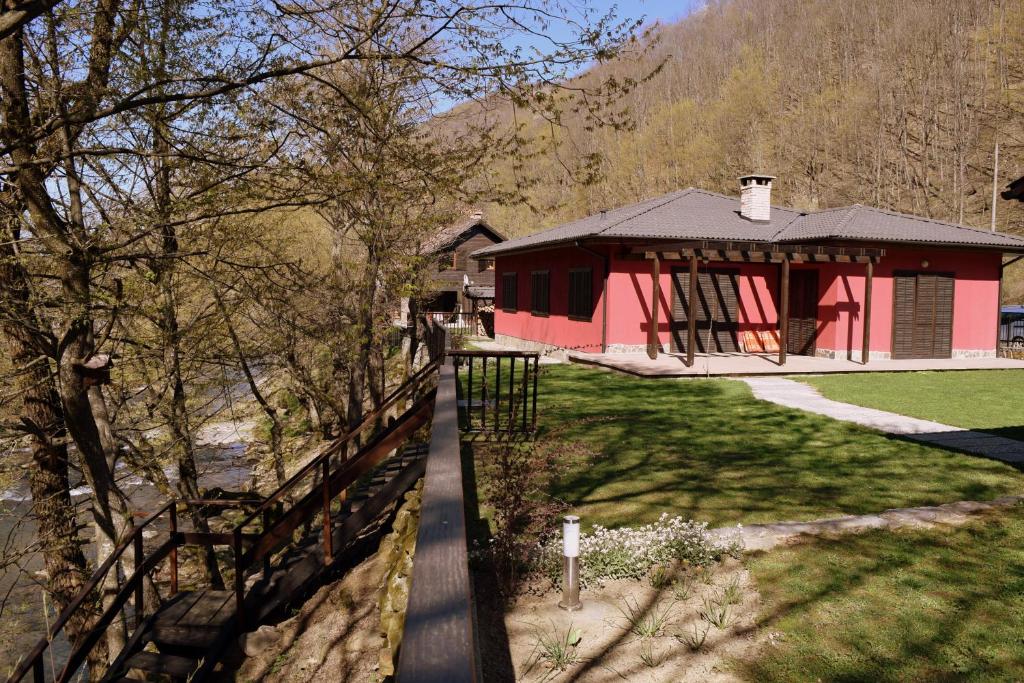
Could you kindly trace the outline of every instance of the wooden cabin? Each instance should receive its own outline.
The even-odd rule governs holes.
[[[482,212],[478,211],[440,231],[423,244],[423,253],[435,256],[437,272],[434,280],[436,295],[424,304],[424,311],[471,312],[494,303],[494,259],[482,259],[476,260],[469,258],[472,252],[503,242],[507,238],[487,223]]]

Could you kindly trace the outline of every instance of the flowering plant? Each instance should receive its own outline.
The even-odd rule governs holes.
[[[696,566],[705,566],[721,558],[723,554],[736,554],[741,549],[740,526],[732,537],[721,541],[708,534],[707,523],[684,520],[680,516],[671,517],[665,512],[656,522],[635,528],[625,527],[610,529],[595,524],[590,533],[580,532],[580,578],[583,585],[604,580],[629,578],[640,579],[655,566],[677,561]],[[562,554],[561,539],[554,538],[537,546],[539,569],[555,582],[560,580],[562,569]]]

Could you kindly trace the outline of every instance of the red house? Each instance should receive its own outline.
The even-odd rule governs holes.
[[[591,216],[542,232],[475,250],[474,259],[495,259],[496,287],[495,340],[517,348],[593,352],[679,353],[692,366],[694,353],[777,353],[784,364],[787,353],[857,360],[996,356],[998,340],[999,303],[1004,254],[1024,254],[1023,238],[857,205],[809,213],[770,205],[772,175],[749,175],[741,178],[741,195],[738,199],[692,188]]]

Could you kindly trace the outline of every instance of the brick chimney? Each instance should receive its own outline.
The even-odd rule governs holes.
[[[768,222],[771,218],[771,186],[774,176],[761,174],[749,174],[739,178],[741,184],[740,207],[740,214],[751,221]]]

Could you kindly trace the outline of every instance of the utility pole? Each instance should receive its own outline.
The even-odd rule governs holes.
[[[996,232],[996,216],[997,194],[999,171],[999,143],[997,139],[995,143],[992,193],[991,216],[991,225],[990,227],[992,232]]]

